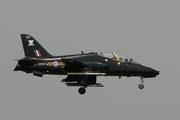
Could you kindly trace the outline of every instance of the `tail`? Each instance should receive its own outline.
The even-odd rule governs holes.
[[[31,36],[27,34],[21,34],[22,44],[23,44],[24,52],[26,57],[32,57],[39,58],[41,57],[46,58],[51,57],[53,56],[49,54],[36,40]]]

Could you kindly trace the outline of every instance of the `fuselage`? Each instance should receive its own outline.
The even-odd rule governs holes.
[[[87,54],[82,54],[68,55],[55,57],[47,58],[24,58],[20,60],[19,60],[18,64],[15,69],[15,70],[19,70],[24,71],[28,73],[32,73],[34,71],[42,72],[44,74],[66,75],[71,72],[76,73],[80,72],[99,73],[105,73],[106,76],[129,76],[127,77],[134,76],[140,76],[145,78],[150,77],[156,77],[159,73],[159,72],[149,67],[144,66],[140,64],[128,62],[123,62],[112,59],[98,55],[98,53],[85,53]]]

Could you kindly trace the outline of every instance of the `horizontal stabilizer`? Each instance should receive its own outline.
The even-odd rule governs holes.
[[[19,65],[18,63],[14,69],[14,71],[18,71],[19,69]]]

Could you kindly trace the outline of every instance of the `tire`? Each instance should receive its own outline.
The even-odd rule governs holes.
[[[82,95],[85,94],[86,90],[84,87],[81,87],[81,89],[80,87],[78,91],[79,93],[80,94]]]
[[[138,88],[139,86],[139,89],[143,89],[144,87],[144,85],[143,84],[139,84]]]

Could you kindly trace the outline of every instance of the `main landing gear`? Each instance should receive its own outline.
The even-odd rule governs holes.
[[[85,87],[80,87],[78,91],[80,95],[81,93],[81,95],[85,94],[86,90],[85,88],[87,87],[87,80],[85,79],[81,79],[79,82],[80,85]]]
[[[67,87],[68,86],[72,86],[76,87],[75,86],[79,87],[80,86],[79,90],[78,88],[78,93],[82,95],[86,93],[87,86],[88,87],[103,87],[105,86],[100,83],[96,83],[96,76],[68,76],[67,78],[62,80],[62,82],[66,82]],[[77,80],[78,79],[80,80]]]
[[[141,85],[140,83],[138,87],[140,88],[138,89],[143,89],[144,87],[144,81],[142,76],[141,79]]]
[[[80,95],[81,93],[81,95],[85,94],[86,90],[84,87],[80,87],[78,91]]]

